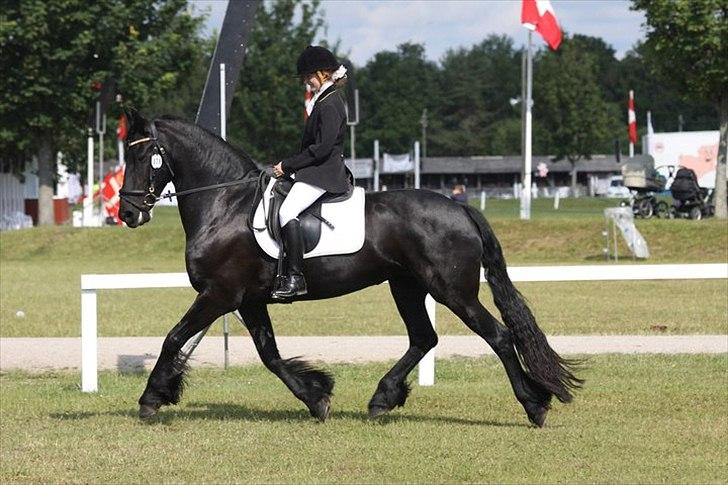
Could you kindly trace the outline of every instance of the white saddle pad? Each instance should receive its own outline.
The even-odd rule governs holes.
[[[323,223],[321,227],[321,235],[318,245],[311,251],[304,254],[304,258],[332,255],[349,254],[359,251],[364,244],[365,234],[364,209],[365,205],[365,190],[360,187],[355,187],[352,196],[347,200],[340,202],[322,204],[321,215],[334,226],[333,230]],[[264,252],[274,259],[278,259],[279,247],[276,241],[270,237],[266,228],[265,218],[267,214],[270,202],[272,187],[276,180],[272,177],[255,212],[253,222],[254,232],[257,242]]]

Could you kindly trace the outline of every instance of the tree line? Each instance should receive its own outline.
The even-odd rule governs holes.
[[[19,170],[30,157],[36,156],[42,169],[41,185],[52,185],[54,152],[61,149],[72,168],[84,167],[86,121],[96,93],[89,86],[114,76],[123,99],[148,115],[171,114],[194,120],[216,39],[201,35],[204,18],[191,12],[185,0],[101,0],[90,3],[81,0],[11,0],[0,25],[3,74],[0,81],[0,160],[3,170]],[[354,66],[351,84],[359,88],[360,110],[356,151],[358,157],[371,156],[373,141],[378,139],[384,152],[405,153],[422,137],[422,116],[427,113],[427,156],[511,155],[521,153],[520,111],[522,47],[509,36],[490,35],[475,45],[451,49],[436,63],[427,58],[424,45],[409,42],[378,53],[362,66]],[[675,73],[664,67],[664,55],[649,42],[636,45],[620,60],[612,47],[600,38],[567,33],[559,50],[538,49],[534,61],[533,152],[573,161],[598,153],[613,153],[616,139],[626,152],[627,138],[627,92],[634,89],[640,135],[645,132],[645,112],[650,109],[655,131],[717,129],[719,122],[715,99],[675,81]],[[325,24],[319,1],[285,0],[263,4],[257,14],[228,122],[228,139],[265,165],[297,151],[303,122],[303,87],[295,76],[295,60],[304,47],[315,41],[332,49],[341,59],[347,56],[338,43],[325,40]],[[115,104],[109,117],[111,132],[120,107]],[[650,4],[635,0],[635,8],[648,9]],[[682,71],[694,66],[672,66]],[[726,0],[711,0],[721,6]]]

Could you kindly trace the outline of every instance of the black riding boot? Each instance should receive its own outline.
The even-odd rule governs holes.
[[[287,259],[287,273],[284,280],[280,283],[280,287],[273,292],[272,298],[283,300],[306,294],[307,292],[306,282],[302,273],[303,251],[303,239],[299,220],[293,219],[282,227],[282,237]]]

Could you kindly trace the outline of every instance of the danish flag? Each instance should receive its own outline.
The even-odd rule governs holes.
[[[533,31],[534,30],[542,36],[551,49],[556,50],[560,45],[562,38],[562,33],[553,9],[549,0],[523,0],[522,7],[521,22],[523,26]]]
[[[634,93],[631,89],[629,92],[628,111],[628,125],[629,139],[631,143],[636,144],[637,142],[637,130],[636,117],[634,103]]]

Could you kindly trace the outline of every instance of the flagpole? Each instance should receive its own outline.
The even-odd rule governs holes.
[[[522,181],[523,185],[521,194],[520,219],[525,220],[529,220],[531,211],[531,183],[532,161],[532,114],[531,110],[532,104],[532,32],[529,28],[528,33],[527,49],[526,72],[526,88],[524,129],[524,165]]]

